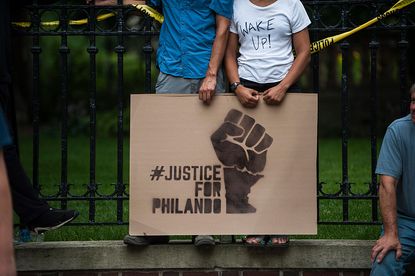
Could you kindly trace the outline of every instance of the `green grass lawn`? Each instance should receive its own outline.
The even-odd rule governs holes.
[[[61,177],[61,167],[60,137],[56,135],[41,132],[40,141],[39,181],[42,185],[42,195],[53,195],[57,193]],[[90,176],[89,171],[89,137],[82,136],[68,138],[68,183],[71,184],[70,191],[73,195],[83,195],[86,191]],[[113,194],[117,173],[117,147],[115,138],[101,137],[98,133],[96,149],[96,181],[99,185],[98,192],[104,195]],[[342,178],[341,149],[341,141],[337,139],[319,139],[319,180],[325,182],[324,191],[328,193],[332,193],[337,191]],[[366,191],[371,178],[370,151],[370,141],[363,139],[350,139],[349,144],[349,180],[352,184],[352,192],[361,193]],[[120,240],[128,231],[128,227],[124,225],[108,226],[99,226],[70,226],[46,233],[45,240]],[[318,236],[300,236],[296,238],[337,239],[376,239],[379,233],[380,225],[318,225]],[[342,221],[342,202],[338,200],[322,200],[320,204],[320,216],[322,221]],[[366,200],[354,200],[350,202],[349,213],[350,221],[371,221],[371,203]],[[116,222],[116,201],[95,201],[96,214],[95,222]],[[31,136],[22,134],[20,138],[20,147],[22,162],[30,177],[32,176],[32,145]],[[75,222],[89,222],[89,203],[84,201],[68,201],[68,208],[79,209],[80,215]],[[124,168],[123,173],[124,183],[128,183],[128,151],[129,143],[126,139],[124,143]],[[124,201],[123,221],[128,221],[128,201]],[[60,207],[59,203],[51,202],[53,206]]]

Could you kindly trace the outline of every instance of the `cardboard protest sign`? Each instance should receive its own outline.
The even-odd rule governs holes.
[[[217,95],[209,106],[203,104],[196,95],[131,95],[130,159],[130,235],[260,234],[317,234],[316,167],[317,145],[317,95],[306,93],[288,93],[281,105],[270,106],[261,101],[257,108],[251,109],[242,107],[234,95]]]

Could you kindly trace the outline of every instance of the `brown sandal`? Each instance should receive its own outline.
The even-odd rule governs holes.
[[[290,243],[289,237],[286,235],[272,235],[269,240],[267,244],[267,246],[271,247],[275,247],[284,248],[289,246],[289,241]],[[281,240],[285,240],[285,242],[281,242]]]
[[[251,247],[262,247],[266,245],[267,241],[267,237],[262,235],[254,236],[256,235],[251,235],[247,236],[242,240],[245,245]]]

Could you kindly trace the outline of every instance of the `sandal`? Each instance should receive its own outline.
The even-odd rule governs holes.
[[[289,237],[286,235],[272,235],[269,240],[267,244],[267,246],[271,247],[275,247],[284,248],[289,246],[289,241],[290,243]]]
[[[243,243],[247,246],[252,247],[264,247],[267,243],[268,236],[260,235],[259,236],[249,235],[242,239]]]

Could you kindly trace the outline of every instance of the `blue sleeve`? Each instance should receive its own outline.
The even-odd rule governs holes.
[[[387,175],[393,177],[398,180],[401,178],[402,172],[402,156],[401,149],[398,136],[395,129],[389,127],[386,133],[382,144],[376,169],[376,174],[383,175]]]
[[[0,108],[0,149],[7,145],[11,144],[11,139],[6,122],[4,118],[2,110]]]
[[[232,19],[233,11],[233,0],[212,0],[209,6],[209,8],[213,10],[216,13],[220,15],[225,17],[230,20]]]
[[[154,7],[160,7],[161,5],[161,1],[163,0],[150,0],[149,3],[150,1],[150,5],[152,5]]]

